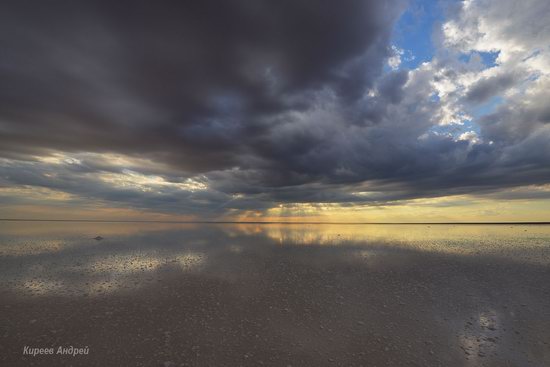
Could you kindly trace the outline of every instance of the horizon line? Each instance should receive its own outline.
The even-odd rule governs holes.
[[[494,222],[330,222],[314,221],[316,222],[298,221],[294,222],[288,221],[208,221],[204,220],[184,221],[162,220],[113,220],[91,219],[40,219],[34,218],[30,219],[14,218],[0,218],[0,222],[78,222],[101,223],[157,223],[180,224],[318,224],[361,225],[550,225],[550,221],[516,221]]]

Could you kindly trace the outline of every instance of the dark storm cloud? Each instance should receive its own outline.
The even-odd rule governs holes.
[[[480,80],[467,91],[466,98],[467,101],[475,103],[481,103],[485,102],[494,96],[505,91],[507,89],[515,84],[520,76],[513,74],[501,74],[493,77],[485,78]]]
[[[309,103],[308,92],[326,87],[336,90],[340,98],[350,100],[357,98],[379,73],[387,52],[387,42],[393,20],[400,8],[375,1],[346,0],[336,4],[331,1],[244,1],[116,1],[2,2],[0,14],[0,44],[2,49],[0,105],[2,126],[0,141],[4,152],[35,153],[48,150],[146,152],[188,170],[201,171],[238,165],[241,147],[270,128],[260,121],[267,116],[291,109],[304,109]]]
[[[403,85],[407,82],[408,78],[408,70],[402,70],[400,71],[391,73],[384,77],[381,81],[378,89],[381,95],[388,99],[392,103],[398,103],[402,100],[403,96]]]
[[[403,8],[402,1],[347,0],[207,1],[3,1],[0,5],[0,159],[0,187],[40,187],[69,193],[78,198],[143,209],[210,216],[236,209],[262,210],[279,203],[365,203],[384,206],[400,200],[493,191],[509,187],[550,182],[550,172],[543,162],[550,155],[531,143],[548,138],[540,131],[550,115],[542,100],[533,111],[525,111],[519,103],[485,118],[481,128],[487,140],[479,144],[429,132],[441,106],[431,98],[431,76],[408,70],[389,71],[383,67],[391,53],[390,37],[393,25]],[[513,74],[479,80],[467,93],[465,101],[479,104],[517,81]],[[154,175],[161,183],[116,182],[131,174]],[[36,158],[58,153],[78,160],[53,163]],[[199,180],[207,189],[184,186],[188,179]],[[527,129],[518,129],[514,121],[521,120],[530,115]],[[459,74],[449,68],[440,78],[457,78]],[[128,158],[124,163],[113,162],[113,154]]]

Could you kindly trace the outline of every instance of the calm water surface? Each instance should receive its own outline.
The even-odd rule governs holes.
[[[219,366],[436,366],[455,367],[550,366],[550,225],[392,225],[198,224],[42,222],[0,222],[0,295],[3,320],[0,324],[0,366],[54,365]],[[54,346],[71,344],[90,347],[90,355],[80,357],[46,356],[38,358],[21,355],[22,346]]]
[[[329,267],[332,261],[347,261],[364,264],[372,270],[382,271],[400,267],[423,266],[417,262],[413,263],[407,260],[423,254],[502,260],[533,265],[550,265],[550,225],[408,225],[264,224],[196,224],[128,223],[42,222],[0,222],[0,289],[25,296],[60,295],[72,296],[77,295],[93,296],[116,292],[129,292],[153,281],[162,272],[193,272],[224,276],[235,272],[236,260],[248,256],[261,260],[283,251],[295,251],[291,254],[297,260]],[[104,239],[95,240],[98,235]]]

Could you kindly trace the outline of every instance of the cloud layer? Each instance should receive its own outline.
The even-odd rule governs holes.
[[[34,2],[3,1],[0,7],[0,47],[4,51],[0,61],[0,202],[25,202],[24,189],[41,188],[65,194],[78,205],[83,201],[170,213],[216,216],[243,210],[265,210],[282,203],[338,203],[344,205],[389,205],[398,201],[454,195],[490,195],[511,188],[550,183],[550,110],[548,106],[550,81],[550,30],[546,19],[550,18],[550,5],[545,1],[479,1],[467,1],[454,5],[444,23],[435,29],[436,55],[413,70],[401,69],[396,57],[405,52],[392,44],[393,26],[408,4],[400,1],[233,1],[189,2],[73,1]],[[484,62],[485,55],[496,55],[493,65]]]

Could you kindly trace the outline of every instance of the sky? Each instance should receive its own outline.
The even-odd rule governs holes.
[[[70,0],[35,1],[5,0],[0,6],[0,218],[77,219],[383,222],[550,221],[550,3],[546,0],[388,0],[324,0],[132,1]]]

